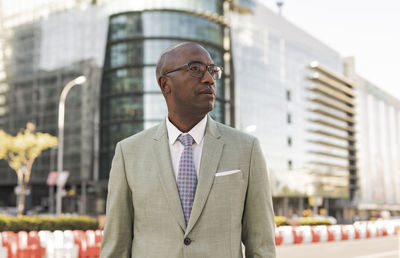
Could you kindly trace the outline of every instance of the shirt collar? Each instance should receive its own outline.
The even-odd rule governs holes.
[[[205,116],[202,120],[195,125],[188,133],[189,134],[193,137],[194,141],[198,144],[203,140],[205,132],[207,121],[207,116]],[[168,135],[169,142],[172,146],[181,134],[185,134],[187,133],[183,133],[170,122],[167,115],[166,119],[166,123]]]

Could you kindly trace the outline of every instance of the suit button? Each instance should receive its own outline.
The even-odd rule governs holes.
[[[191,239],[187,237],[184,239],[184,244],[186,245],[190,245],[191,243]]]

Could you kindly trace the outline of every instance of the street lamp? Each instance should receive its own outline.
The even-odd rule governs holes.
[[[57,168],[57,173],[59,178],[63,170],[63,155],[64,133],[64,125],[65,107],[65,103],[67,95],[72,87],[78,85],[83,85],[86,81],[86,76],[80,76],[67,83],[62,90],[59,102],[58,117],[58,145]],[[62,194],[63,184],[57,184],[56,214],[59,215],[61,214],[62,202]]]
[[[282,15],[282,8],[284,4],[284,1],[282,0],[278,0],[276,3],[276,4],[278,7],[279,11],[279,15]]]

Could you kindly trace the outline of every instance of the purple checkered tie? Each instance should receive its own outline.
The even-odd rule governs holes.
[[[197,182],[197,177],[193,157],[193,148],[192,150],[193,139],[191,135],[188,134],[179,136],[179,140],[184,146],[184,150],[180,158],[179,171],[177,183],[178,188],[182,207],[184,213],[186,224],[188,223],[190,216],[193,202],[196,190]]]

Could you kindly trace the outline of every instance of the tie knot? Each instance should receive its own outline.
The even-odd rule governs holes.
[[[191,135],[189,134],[185,134],[187,135],[180,135],[178,139],[179,139],[179,140],[185,147],[190,146],[192,146],[194,140],[193,139]]]

